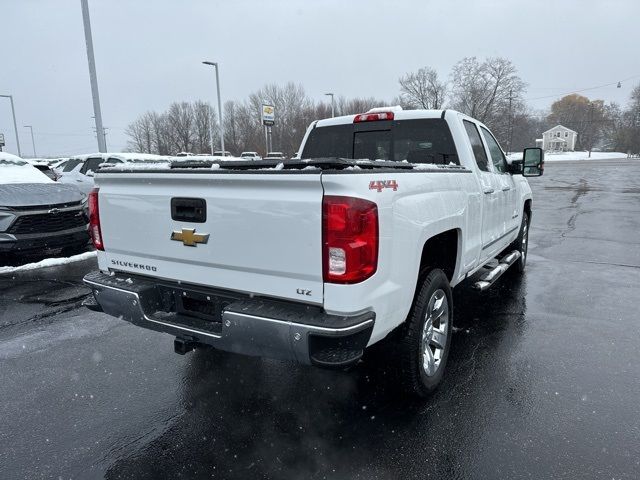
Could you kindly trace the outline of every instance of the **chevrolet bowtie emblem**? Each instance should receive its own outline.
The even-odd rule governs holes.
[[[181,241],[185,246],[189,246],[196,247],[198,243],[206,244],[208,241],[210,235],[208,234],[195,233],[195,229],[188,228],[184,228],[180,231],[173,231],[171,235],[171,240],[177,241]]]

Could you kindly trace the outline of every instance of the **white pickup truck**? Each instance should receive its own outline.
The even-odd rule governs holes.
[[[476,288],[484,290],[509,268],[524,270],[533,197],[525,176],[540,176],[544,169],[541,149],[525,149],[523,160],[509,163],[493,135],[484,124],[455,111],[404,111],[394,108],[312,122],[305,136],[297,158],[279,162],[249,162],[185,161],[153,170],[125,164],[102,168],[95,176],[97,187],[90,196],[90,228],[98,255],[99,271],[85,276],[97,303],[92,307],[140,326],[173,334],[178,354],[206,344],[225,351],[291,360],[324,367],[344,367],[358,362],[367,347],[383,340],[389,345],[401,385],[412,394],[425,395],[433,391],[443,377],[450,344],[453,318],[451,288],[473,274]]]

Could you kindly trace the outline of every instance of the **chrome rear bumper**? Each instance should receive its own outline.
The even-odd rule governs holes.
[[[87,275],[83,281],[93,290],[95,299],[104,312],[142,327],[168,333],[190,342],[207,344],[224,351],[294,361],[328,367],[342,367],[358,361],[367,345],[375,320],[375,313],[369,312],[353,316],[339,316],[326,314],[319,308],[295,303],[244,297],[235,293],[156,281],[151,278],[126,274],[109,275],[96,272]],[[187,312],[183,309],[175,306],[176,298],[178,304],[190,297],[201,303],[207,312],[219,308],[219,316]]]

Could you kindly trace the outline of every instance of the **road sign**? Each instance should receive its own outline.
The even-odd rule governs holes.
[[[275,121],[275,107],[271,105],[263,104],[262,107],[262,123],[266,126],[270,126],[274,125]]]

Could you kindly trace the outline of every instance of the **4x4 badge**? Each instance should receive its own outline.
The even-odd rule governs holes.
[[[398,185],[396,180],[378,180],[376,181],[371,181],[369,185],[369,190],[376,190],[380,193],[383,189],[388,188],[394,189],[392,191],[397,191]]]

